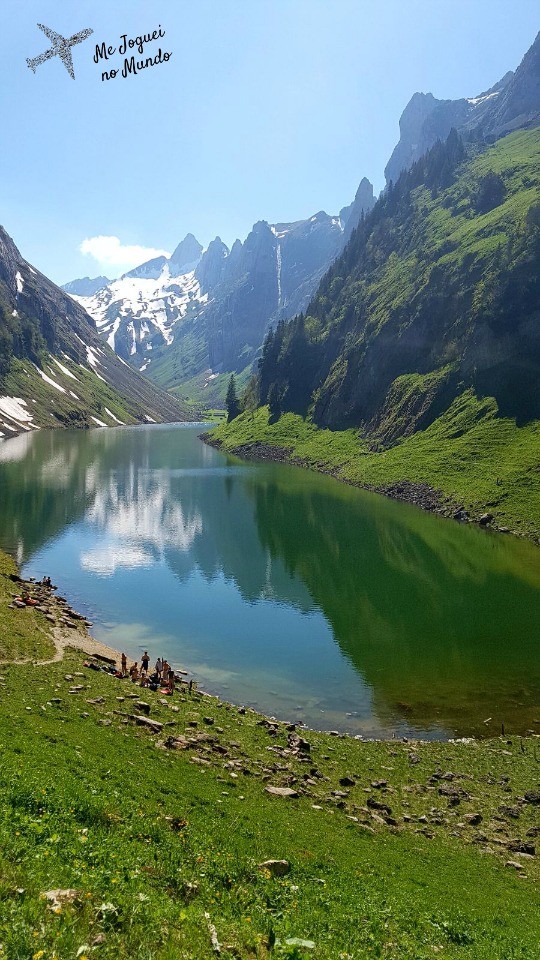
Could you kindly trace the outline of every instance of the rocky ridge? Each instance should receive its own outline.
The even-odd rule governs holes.
[[[400,139],[393,152],[385,169],[386,180],[396,182],[402,170],[407,169],[439,140],[445,140],[453,127],[467,138],[496,139],[518,129],[532,128],[540,123],[540,32],[515,72],[509,71],[491,88],[473,97],[454,100],[439,100],[430,93],[416,92],[407,105],[399,121]]]

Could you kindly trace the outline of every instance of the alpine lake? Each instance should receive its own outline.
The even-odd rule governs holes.
[[[410,737],[436,739],[489,736],[540,731],[540,550],[527,542],[446,520],[286,464],[243,462],[208,447],[198,438],[205,425],[173,424],[76,431],[37,431],[0,443],[0,546],[19,561],[24,577],[50,576],[63,596],[93,622],[92,635],[138,661],[144,648],[190,673],[204,690],[271,715],[322,730],[338,730],[369,738]]]

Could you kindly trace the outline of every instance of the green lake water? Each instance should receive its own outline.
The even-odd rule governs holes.
[[[25,576],[50,576],[70,602],[94,622],[93,635],[137,659],[144,648],[190,671],[204,689],[274,716],[370,737],[415,736],[433,738],[498,735],[504,722],[506,733],[540,732],[540,550],[525,542],[448,521],[341,484],[329,478],[286,465],[246,463],[213,450],[198,440],[201,425],[152,425],[133,428],[32,432],[0,444],[0,546],[18,558]]]

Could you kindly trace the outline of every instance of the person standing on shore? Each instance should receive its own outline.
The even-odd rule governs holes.
[[[147,651],[145,651],[141,659],[141,670],[146,674],[148,673],[149,663],[150,660],[149,655]]]
[[[121,673],[124,678],[127,674],[127,659],[125,653],[121,653]]]
[[[162,660],[159,656],[158,658],[155,665],[155,671],[157,675],[159,683],[161,680],[162,673],[163,669],[163,664]]]

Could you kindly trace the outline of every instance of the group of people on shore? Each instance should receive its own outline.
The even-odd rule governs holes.
[[[141,660],[140,667],[137,661],[128,668],[126,653],[121,653],[121,677],[130,677],[132,683],[137,683],[142,687],[154,690],[163,689],[172,694],[175,690],[176,682],[182,679],[176,675],[172,667],[165,658],[158,657],[152,672],[150,668],[150,658],[148,652],[144,651]],[[193,681],[189,681],[189,689],[191,693]]]

